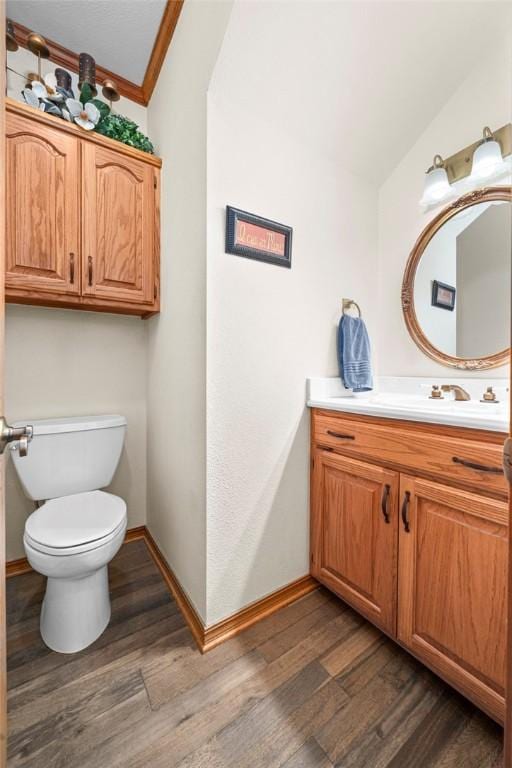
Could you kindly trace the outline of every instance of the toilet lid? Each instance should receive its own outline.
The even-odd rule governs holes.
[[[93,491],[54,499],[47,502],[30,515],[26,522],[25,531],[32,541],[55,549],[75,547],[103,539],[115,531],[126,520],[126,504],[120,497],[101,491]]]

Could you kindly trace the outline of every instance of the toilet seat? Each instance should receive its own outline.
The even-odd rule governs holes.
[[[101,491],[93,491],[54,499],[47,502],[30,515],[26,522],[24,539],[27,544],[37,551],[54,555],[69,555],[92,550],[109,542],[117,536],[126,525],[126,504],[120,497]]]

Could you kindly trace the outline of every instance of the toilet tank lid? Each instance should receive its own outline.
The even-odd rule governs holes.
[[[21,426],[25,424],[33,425],[34,435],[43,435],[102,429],[115,427],[126,426],[127,422],[125,416],[114,414],[109,414],[105,415],[75,416],[61,418],[30,420],[23,420],[13,423],[12,426]]]

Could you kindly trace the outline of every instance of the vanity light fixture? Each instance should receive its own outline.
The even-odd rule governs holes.
[[[421,203],[426,205],[438,202],[449,196],[452,192],[452,188],[449,182],[447,173],[443,159],[438,153],[433,160],[433,165],[427,171],[425,176],[423,198],[422,196]]]
[[[503,166],[503,157],[501,147],[490,128],[486,126],[483,130],[483,138],[478,147],[474,150],[472,165],[471,178],[479,181],[491,177],[501,170]]]
[[[466,191],[472,187],[487,183],[489,179],[505,172],[509,166],[509,159],[512,159],[512,124],[508,123],[493,131],[487,125],[483,131],[483,138],[460,150],[448,157],[435,156],[433,166],[426,172],[424,193],[420,203],[427,206],[432,206],[442,201],[451,193],[456,193],[455,183],[468,179],[461,192]]]

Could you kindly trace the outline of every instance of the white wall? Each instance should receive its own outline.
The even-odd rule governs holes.
[[[149,321],[148,380],[148,526],[200,616],[206,618],[206,254],[206,91],[231,8],[231,2],[186,1],[148,110],[148,126],[163,160],[161,217],[162,225],[161,314]]]
[[[146,337],[145,321],[135,318],[88,312],[8,305],[6,312],[6,376],[5,409],[7,418],[12,420],[96,413],[119,412],[128,418],[127,438],[121,461],[112,485],[112,491],[127,500],[129,527],[146,523],[146,381],[145,377]],[[24,497],[11,462],[7,460],[6,494],[7,560],[24,556],[22,537],[26,517],[33,509],[32,503]],[[134,119],[146,133],[146,108],[122,98],[117,107],[118,111]],[[35,58],[22,48],[8,55],[8,64],[23,73],[34,69]],[[21,100],[22,79],[9,72],[9,96]],[[55,69],[51,62],[43,62],[43,73]]]
[[[379,352],[379,371],[381,375],[434,376],[468,376],[465,372],[446,368],[429,359],[415,346],[406,329],[401,308],[400,295],[404,268],[409,254],[420,232],[437,213],[439,207],[424,213],[419,207],[425,170],[431,164],[434,154],[439,153],[446,157],[477,140],[486,124],[495,129],[511,121],[512,55],[509,39],[496,40],[492,50],[475,51],[475,67],[438,114],[379,190],[379,299],[380,313],[378,342]],[[493,377],[508,376],[507,366],[493,371]],[[471,375],[488,377],[488,373],[484,371]]]
[[[122,413],[128,420],[127,437],[120,464],[110,489],[127,501],[129,527],[145,524],[146,515],[146,387],[145,374],[146,332],[144,322],[137,318],[78,311],[8,305],[6,312],[5,410],[8,420],[30,419],[99,413]],[[24,497],[11,460],[6,460],[7,560],[24,556],[22,537],[26,517],[34,508],[32,503]]]
[[[364,309],[370,333],[376,334],[377,189],[328,160],[320,146],[313,148],[294,142],[291,132],[284,132],[262,108],[267,81],[262,82],[239,112],[244,73],[244,28],[257,37],[259,29],[248,23],[253,9],[242,3],[236,4],[209,90],[208,105],[207,435],[207,620],[209,626],[257,599],[309,572],[309,414],[305,406],[305,382],[308,375],[338,375],[335,341],[342,296],[355,297]],[[230,255],[223,252],[226,203],[293,226],[292,266],[291,270]]]

